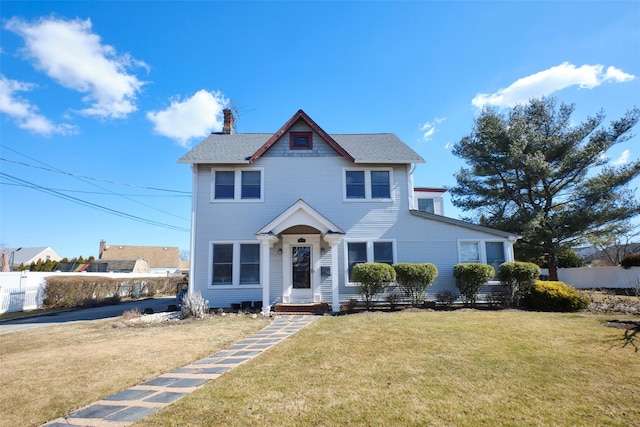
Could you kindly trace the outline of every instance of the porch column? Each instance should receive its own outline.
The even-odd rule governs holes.
[[[277,236],[270,234],[262,234],[256,236],[261,243],[260,270],[260,280],[263,290],[263,297],[262,295],[263,305],[262,312],[264,315],[268,315],[271,309],[270,304],[270,250],[279,239]]]
[[[330,245],[331,251],[331,270],[332,292],[332,311],[335,313],[340,311],[339,298],[339,288],[338,255],[338,246],[344,235],[342,234],[326,234],[323,239]]]

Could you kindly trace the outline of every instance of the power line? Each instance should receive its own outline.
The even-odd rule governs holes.
[[[67,175],[75,178],[86,179],[100,182],[137,188],[158,191],[169,192],[183,194],[192,194],[188,191],[176,190],[145,186],[141,186],[134,184],[125,183],[104,179],[79,175],[57,169],[43,167],[21,162],[0,157],[0,160],[10,163],[12,163],[24,166],[61,174]],[[32,158],[5,146],[2,146],[3,148],[31,159],[40,163],[42,163]]]
[[[7,174],[3,172],[0,172],[0,176],[38,191],[40,191],[59,198],[79,204],[124,218],[168,229],[179,231],[189,232],[190,230],[187,228],[175,226],[147,219],[93,203],[71,196],[59,192],[39,185]]]
[[[51,168],[51,172],[61,173],[67,175],[71,176],[85,183],[95,187],[113,194],[118,194],[108,189],[94,183],[88,182],[87,179],[94,179],[90,178],[85,179],[84,177],[66,172],[47,164],[11,148],[7,147],[6,145],[2,145],[2,147],[36,162],[45,166],[48,168]],[[120,195],[120,197],[135,203],[179,219],[185,221],[189,221],[189,219],[182,217],[158,208],[147,204],[135,199],[129,197],[124,195]]]
[[[107,192],[74,190],[48,187],[48,189],[58,191],[70,193],[94,194],[98,195],[115,196],[145,197],[154,198],[189,198],[192,196],[183,194],[169,195],[160,195],[140,194],[136,194],[128,193],[126,194]],[[0,182],[0,185],[8,185],[12,186],[29,187],[26,185],[16,183]]]

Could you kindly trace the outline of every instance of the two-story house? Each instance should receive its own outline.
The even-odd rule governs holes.
[[[454,265],[460,262],[485,262],[496,266],[501,262],[513,260],[512,244],[518,236],[440,215],[442,189],[430,189],[432,206],[428,201],[423,207],[415,192],[413,173],[416,165],[425,160],[393,134],[328,134],[300,109],[276,133],[234,133],[232,112],[226,109],[223,132],[212,134],[182,157],[178,162],[191,164],[193,181],[190,292],[199,291],[212,307],[225,307],[245,301],[261,301],[265,313],[276,303],[326,302],[337,312],[340,304],[358,296],[357,287],[351,280],[352,267],[358,263],[373,261],[393,264],[401,262],[430,262],[437,266],[440,274],[430,292],[456,288],[452,273]]]

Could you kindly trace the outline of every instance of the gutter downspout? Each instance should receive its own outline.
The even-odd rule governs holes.
[[[415,198],[414,193],[414,185],[413,174],[417,167],[417,164],[409,164],[407,168],[408,170],[408,175],[407,179],[408,185],[408,205],[410,210],[415,209],[414,202]]]
[[[192,196],[191,219],[190,246],[190,267],[189,271],[188,294],[192,295],[194,292],[195,252],[195,241],[196,219],[196,215],[195,215],[197,203],[197,185],[198,181],[197,176],[197,168],[196,164],[191,164],[192,174]]]

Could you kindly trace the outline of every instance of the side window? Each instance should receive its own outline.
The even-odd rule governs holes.
[[[260,281],[260,244],[240,244],[240,284],[258,284]]]
[[[356,264],[363,263],[367,262],[367,247],[366,242],[350,242],[347,244],[348,248],[348,277],[351,282],[351,276],[353,268]]]
[[[233,268],[233,244],[213,244],[213,284],[232,284]]]
[[[494,267],[497,274],[499,265],[505,262],[504,244],[501,242],[486,242],[486,263]]]
[[[242,171],[242,176],[241,199],[259,199],[261,196],[261,188],[260,186],[261,182],[260,171]]]
[[[365,171],[346,171],[346,197],[349,198],[364,199],[366,195],[365,190]]]
[[[434,199],[430,198],[419,198],[418,201],[418,210],[421,211],[430,213],[434,213]]]
[[[393,242],[373,242],[374,256],[374,262],[386,263],[392,265],[394,261],[393,258]]]
[[[234,199],[234,171],[215,171],[215,178],[214,199]]]
[[[371,171],[371,197],[377,199],[383,198],[387,199],[390,198],[390,177],[388,171]]]
[[[460,245],[460,262],[463,263],[480,262],[480,254],[478,244],[478,242],[461,242]]]

